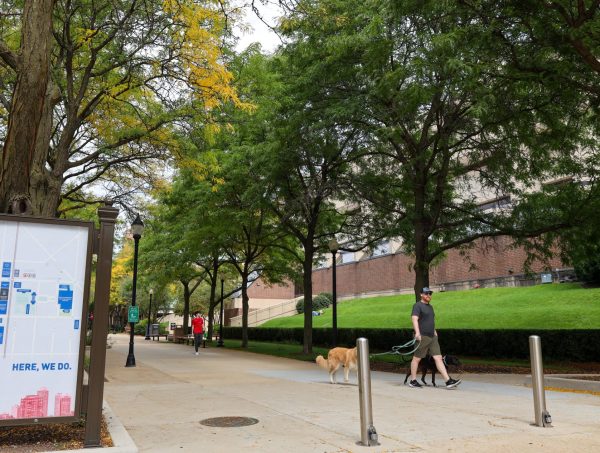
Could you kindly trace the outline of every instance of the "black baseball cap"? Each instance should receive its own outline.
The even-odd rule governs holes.
[[[434,293],[433,292],[429,287],[423,287],[421,291],[421,294],[426,294],[430,295]]]

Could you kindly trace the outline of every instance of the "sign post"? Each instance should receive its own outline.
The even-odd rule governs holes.
[[[114,230],[118,209],[108,206],[100,207],[98,211],[100,219],[100,231],[97,240],[97,249],[98,257],[96,273],[95,300],[95,319],[94,323],[90,359],[90,367],[88,383],[88,396],[84,443],[84,447],[101,447],[101,428],[103,393],[106,356],[106,346],[108,331],[109,304],[113,246]]]

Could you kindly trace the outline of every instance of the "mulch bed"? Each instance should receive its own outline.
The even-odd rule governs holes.
[[[0,427],[0,453],[11,452],[27,453],[47,451],[54,451],[76,449],[84,448],[84,444],[85,426],[84,422],[52,424],[21,426]],[[103,419],[101,423],[101,441],[102,447],[112,447],[113,443],[108,430],[105,420]]]

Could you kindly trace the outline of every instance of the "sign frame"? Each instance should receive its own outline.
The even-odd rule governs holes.
[[[54,423],[70,423],[79,421],[81,417],[83,390],[83,384],[84,358],[86,346],[87,321],[91,281],[92,259],[96,234],[95,226],[93,221],[48,218],[31,216],[24,216],[8,214],[0,214],[0,221],[22,223],[60,226],[68,228],[73,227],[86,228],[88,234],[83,287],[81,320],[80,325],[80,337],[77,368],[74,408],[73,416],[66,416],[13,419],[6,419],[0,420],[0,426],[32,425]]]

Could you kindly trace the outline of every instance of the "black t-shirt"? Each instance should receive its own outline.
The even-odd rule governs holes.
[[[435,317],[434,310],[431,304],[426,304],[420,301],[419,301],[414,304],[412,311],[412,316],[418,316],[418,323],[421,335],[429,336],[433,337],[435,332]]]

